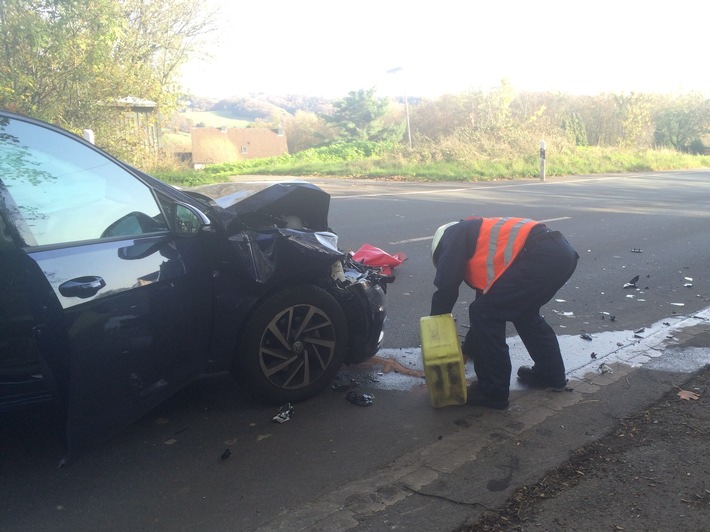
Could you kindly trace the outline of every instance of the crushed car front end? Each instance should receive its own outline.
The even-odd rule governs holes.
[[[305,229],[263,227],[259,230],[245,228],[229,237],[230,244],[238,253],[243,264],[255,282],[262,286],[265,292],[296,284],[312,284],[325,290],[341,305],[348,324],[347,349],[344,362],[349,365],[362,362],[375,355],[382,344],[386,314],[386,286],[395,280],[393,276],[384,275],[380,270],[354,260],[352,254],[338,249],[338,235],[329,231],[312,231]]]
[[[382,345],[386,315],[386,287],[395,277],[354,259],[352,253],[338,248],[338,235],[328,227],[329,194],[308,182],[235,183],[205,186],[189,193],[211,207],[213,217],[219,220],[224,233],[226,247],[240,278],[246,279],[241,285],[249,292],[250,308],[238,333],[238,345],[231,371],[259,396],[271,402],[298,401],[314,395],[331,381],[341,366],[360,363],[374,356]]]
[[[386,317],[386,285],[394,279],[390,276],[384,276],[378,270],[357,262],[353,260],[352,255],[348,254],[342,261],[342,273],[339,264],[334,264],[333,276],[335,287],[333,294],[340,302],[347,315],[350,327],[348,345],[348,350],[345,361],[347,365],[360,363],[375,355],[381,346],[384,334],[384,324]]]

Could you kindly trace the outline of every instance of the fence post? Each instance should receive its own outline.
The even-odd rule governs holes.
[[[546,165],[546,145],[544,140],[541,140],[540,145],[540,170],[539,175],[540,181],[545,181]]]

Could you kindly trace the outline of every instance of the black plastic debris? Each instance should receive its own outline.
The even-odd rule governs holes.
[[[293,408],[291,403],[286,403],[280,407],[278,414],[272,418],[272,421],[281,424],[286,422],[290,420],[293,413]]]
[[[582,333],[579,337],[585,340],[592,341],[593,337],[588,333]]]
[[[594,352],[591,353],[591,358],[594,359],[598,358],[597,357],[597,354]]]
[[[224,460],[228,459],[231,455],[231,451],[230,449],[226,449],[221,455],[220,457],[223,461]]]
[[[639,248],[633,248],[632,247],[631,252],[636,253],[642,253],[642,250]]]
[[[601,318],[602,320],[606,319],[606,316],[608,316],[610,321],[614,322],[616,320],[616,316],[614,315],[612,315],[608,312],[602,312],[601,314]]]
[[[637,275],[636,275],[628,282],[623,285],[623,288],[626,289],[633,288],[637,288],[636,284],[641,276]]]
[[[371,406],[374,402],[374,396],[370,394],[363,393],[359,394],[353,391],[351,391],[346,394],[346,399],[351,403],[357,406]]]

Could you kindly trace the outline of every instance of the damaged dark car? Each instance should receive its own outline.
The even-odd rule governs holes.
[[[328,227],[329,194],[307,182],[284,182],[206,186],[196,191],[178,190],[111,157],[83,139],[51,125],[0,110],[0,414],[51,402],[62,408],[66,443],[70,452],[107,439],[199,376],[228,371],[257,399],[273,405],[304,400],[326,388],[343,364],[356,364],[374,356],[382,343],[386,285],[394,279],[353,259],[351,253],[338,249],[337,235]]]

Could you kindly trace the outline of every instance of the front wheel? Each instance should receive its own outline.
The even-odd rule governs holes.
[[[235,371],[239,373],[239,378],[253,393],[266,402],[277,404],[301,401],[318,393],[331,382],[342,365],[346,353],[347,333],[347,323],[342,309],[336,300],[324,290],[315,286],[300,286],[282,290],[265,299],[246,323],[235,361]]]

